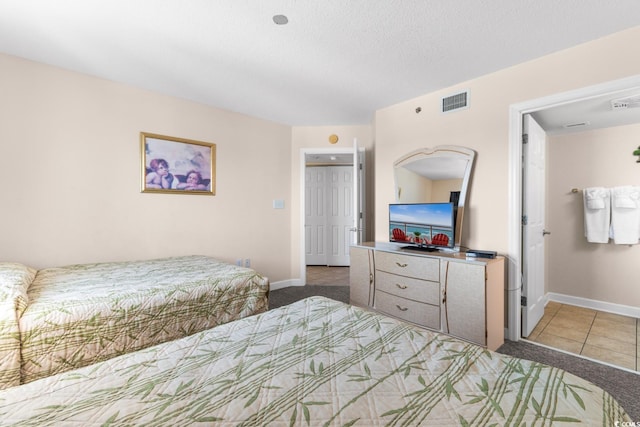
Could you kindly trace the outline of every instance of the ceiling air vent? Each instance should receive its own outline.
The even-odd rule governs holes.
[[[627,109],[630,108],[636,108],[640,107],[640,95],[635,95],[633,96],[617,99],[611,101],[611,105],[613,110]]]
[[[583,121],[585,122],[581,122],[569,123],[565,124],[562,126],[566,129],[570,129],[588,126],[590,125],[590,122],[588,121]]]
[[[441,112],[445,113],[462,109],[468,108],[468,90],[463,92],[459,93],[442,98],[441,108]]]

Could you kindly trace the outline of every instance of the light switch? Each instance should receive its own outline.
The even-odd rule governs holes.
[[[284,200],[280,199],[276,199],[274,200],[273,201],[273,208],[276,209],[284,209]]]

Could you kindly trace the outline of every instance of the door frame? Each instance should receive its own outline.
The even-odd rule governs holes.
[[[299,222],[300,220],[299,232],[300,236],[299,241],[300,277],[300,286],[306,285],[306,266],[305,243],[305,206],[306,188],[305,184],[306,170],[306,154],[354,154],[354,148],[336,148],[301,148],[300,151],[299,165],[300,175],[300,203]],[[354,162],[358,162],[360,159],[354,159]]]
[[[640,74],[630,77],[556,94],[511,105],[509,109],[509,171],[508,202],[508,252],[507,303],[507,326],[504,337],[512,341],[518,341],[521,337],[521,309],[520,302],[522,294],[522,228],[521,224],[522,212],[522,169],[523,165],[522,154],[522,137],[523,129],[522,120],[524,115],[549,108],[571,103],[630,89],[640,89]]]

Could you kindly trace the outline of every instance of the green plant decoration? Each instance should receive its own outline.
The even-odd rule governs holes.
[[[635,162],[640,163],[640,146],[635,150],[634,150],[633,154],[634,156],[638,156],[639,157],[637,161]]]

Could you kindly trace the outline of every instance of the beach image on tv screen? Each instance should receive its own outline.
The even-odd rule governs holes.
[[[449,203],[429,203],[425,204],[395,204],[389,205],[389,232],[391,241],[442,246],[450,246],[453,242],[454,233],[453,214],[453,204]]]

